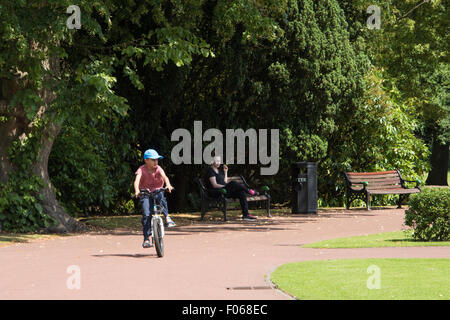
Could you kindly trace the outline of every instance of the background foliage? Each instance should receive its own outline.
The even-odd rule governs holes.
[[[230,174],[244,174],[253,186],[270,185],[274,202],[288,204],[290,200],[291,177],[290,164],[299,161],[317,161],[320,205],[341,206],[344,202],[344,185],[340,175],[342,171],[367,171],[400,169],[404,178],[412,180],[447,172],[449,135],[448,66],[447,1],[432,1],[415,8],[416,1],[390,1],[303,0],[133,1],[109,0],[95,2],[56,0],[43,3],[22,0],[0,4],[0,121],[0,131],[5,138],[0,147],[1,155],[0,220],[5,230],[31,231],[65,219],[65,215],[116,214],[128,212],[134,174],[146,149],[154,148],[166,157],[161,163],[177,191],[168,197],[171,211],[198,210],[198,196],[193,178],[203,175],[207,165],[173,165],[170,160],[172,132],[179,127],[192,131],[194,121],[201,120],[204,132],[207,128],[228,129],[280,129],[280,170],[276,176],[259,176],[259,165],[230,165]],[[82,12],[82,29],[67,30],[65,9],[71,4],[79,5]],[[382,30],[368,30],[366,6],[374,4],[382,7]],[[54,214],[48,214],[47,204],[61,203],[63,208]],[[387,204],[393,201],[392,197],[378,197],[373,204]],[[41,155],[46,148],[51,148],[47,166]],[[56,199],[51,198],[44,190],[55,190]],[[36,172],[45,172],[40,179]]]

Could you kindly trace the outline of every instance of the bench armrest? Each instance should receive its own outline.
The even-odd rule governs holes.
[[[350,182],[350,184],[361,184],[365,186],[368,186],[369,184],[370,183],[366,181],[362,181],[360,182]]]
[[[370,183],[366,181],[363,181],[359,182],[349,182],[349,184],[350,188],[352,184],[361,184],[363,185],[363,189],[361,190],[366,190],[366,188],[369,184]]]
[[[240,175],[239,177],[240,177],[244,185],[248,188],[250,188],[250,187],[244,177],[245,176]]]
[[[421,186],[422,181],[420,179],[412,180],[403,180],[402,178],[402,182],[412,183],[415,182],[416,184],[415,188],[419,188],[420,184]]]

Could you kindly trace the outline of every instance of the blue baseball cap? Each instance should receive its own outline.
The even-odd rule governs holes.
[[[154,149],[149,149],[145,151],[144,155],[144,159],[162,159],[163,157],[164,156],[160,156]]]

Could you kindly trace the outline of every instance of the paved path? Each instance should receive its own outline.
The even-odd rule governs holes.
[[[113,234],[88,234],[56,238],[26,243],[20,243],[0,248],[0,299],[204,299],[290,299],[278,290],[268,288],[267,278],[274,269],[284,263],[304,260],[354,258],[422,257],[426,258],[441,257],[450,258],[450,251],[448,247],[374,248],[368,249],[313,249],[301,248],[302,244],[339,237],[394,231],[403,229],[404,211],[398,208],[368,211],[349,210],[322,211],[317,215],[297,215],[288,217],[260,218],[257,223],[238,221],[210,224],[199,222],[193,225],[174,228],[165,234],[166,254],[164,258],[157,258],[154,248],[142,250],[140,233],[128,232]],[[69,266],[78,266],[80,273],[80,289],[68,289],[67,282],[71,275],[67,271]]]

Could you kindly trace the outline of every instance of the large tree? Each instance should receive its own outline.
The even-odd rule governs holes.
[[[423,171],[423,145],[412,135],[415,125],[404,112],[404,107],[393,103],[381,87],[379,76],[372,75],[365,43],[357,34],[355,26],[347,24],[345,13],[336,1],[306,1],[289,1],[283,15],[272,15],[279,25],[272,38],[254,42],[254,34],[244,23],[236,24],[234,33],[224,41],[216,32],[214,14],[215,4],[211,2],[204,6],[204,14],[199,22],[200,32],[215,51],[215,59],[196,56],[190,65],[183,68],[169,67],[162,72],[146,72],[142,77],[152,99],[130,92],[125,95],[133,100],[132,122],[139,127],[141,148],[154,146],[168,156],[174,144],[170,140],[171,133],[178,128],[185,128],[191,131],[195,120],[202,120],[203,130],[217,127],[222,133],[227,129],[280,129],[280,171],[274,176],[260,176],[259,165],[231,165],[230,169],[233,174],[243,174],[253,182],[269,184],[275,201],[286,203],[291,177],[290,164],[297,161],[319,161],[319,189],[321,197],[328,203],[338,205],[342,199],[343,193],[337,182],[340,172],[347,170],[379,170],[397,167],[412,178],[411,173]],[[177,200],[169,206],[175,210],[186,210],[189,198],[195,200],[196,190],[193,177],[202,174],[203,166],[173,165],[163,159],[163,164],[173,176]],[[163,119],[154,124],[140,121],[142,117]],[[402,131],[395,130],[399,124],[405,125]]]
[[[235,174],[243,174],[254,182],[263,180],[271,186],[275,201],[284,202],[290,197],[286,193],[290,184],[290,163],[304,160],[321,161],[329,157],[328,150],[334,148],[327,143],[338,129],[343,115],[354,111],[363,95],[363,78],[368,68],[365,54],[351,43],[344,14],[336,1],[306,1],[289,1],[285,13],[281,15],[272,14],[278,25],[271,39],[255,41],[255,34],[243,23],[237,24],[233,35],[224,42],[218,38],[214,28],[213,16],[205,15],[199,24],[201,32],[214,49],[215,59],[196,57],[187,69],[174,69],[169,73],[164,73],[154,91],[157,114],[161,112],[167,116],[167,124],[153,130],[165,130],[167,138],[176,127],[192,129],[194,120],[202,120],[204,130],[217,127],[222,133],[227,129],[280,129],[281,166],[276,176],[260,176],[258,165],[231,165],[230,170]],[[189,190],[188,186],[195,187],[192,182],[194,176],[202,173],[202,168],[175,166],[169,171],[180,173],[175,175],[178,190]],[[336,169],[327,165],[320,170],[321,190],[324,194],[330,191],[324,182],[330,179],[330,168],[335,178]],[[159,143],[166,153],[170,152],[170,141],[163,142],[157,137]],[[214,5],[208,5],[205,10],[214,11]]]
[[[63,125],[75,117],[109,114],[113,111],[123,115],[127,108],[126,100],[114,92],[117,74],[124,74],[137,89],[144,88],[136,73],[139,66],[148,66],[161,71],[168,62],[180,66],[190,63],[193,55],[211,56],[210,46],[196,33],[196,21],[202,14],[203,1],[176,2],[170,1],[142,1],[138,3],[109,0],[92,2],[87,0],[75,1],[60,0],[39,2],[23,0],[6,2],[0,5],[0,78],[2,90],[0,96],[0,134],[2,138],[0,146],[0,180],[2,184],[0,198],[0,221],[4,229],[23,230],[44,225],[57,232],[81,230],[83,226],[68,215],[58,202],[48,174],[48,159],[54,142]],[[216,10],[219,14],[217,29],[225,35],[233,30],[234,22],[249,19],[247,24],[256,30],[267,26],[261,12],[277,5],[272,1],[260,1],[256,3],[245,1],[218,1]],[[72,4],[78,5],[81,10],[81,29],[69,29],[65,21],[69,18],[65,11]]]
[[[361,30],[359,35],[367,40],[369,54],[371,55],[373,64],[383,70],[384,86],[386,90],[398,92],[397,97],[398,101],[408,106],[408,113],[415,114],[419,122],[417,132],[427,144],[431,151],[430,163],[431,169],[428,175],[427,184],[447,185],[450,141],[448,132],[450,132],[449,81],[448,55],[449,49],[448,20],[449,0],[400,0],[378,1],[357,0],[353,1],[339,0],[350,19],[354,20]],[[380,9],[380,29],[369,30],[365,25],[370,15],[366,11],[370,5],[377,5]]]

